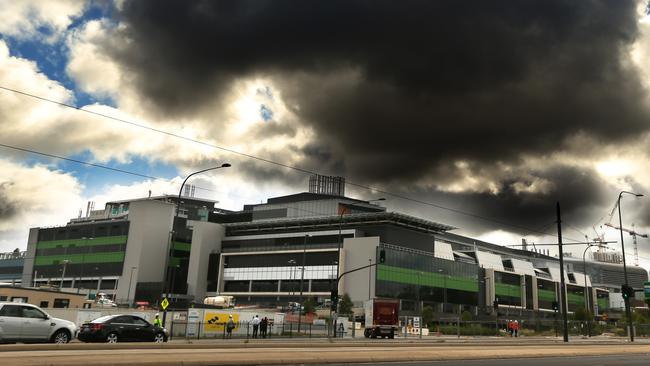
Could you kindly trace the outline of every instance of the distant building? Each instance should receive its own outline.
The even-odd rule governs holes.
[[[13,284],[20,284],[22,280],[22,275],[26,252],[17,249],[13,251],[5,253],[0,253],[0,282],[8,283]]]

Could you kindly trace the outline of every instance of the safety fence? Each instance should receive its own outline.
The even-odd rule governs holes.
[[[563,336],[563,324],[562,319],[526,320],[508,319],[496,319],[492,321],[464,321],[459,318],[446,318],[433,321],[428,324],[429,334],[435,336],[446,335],[467,336]],[[602,335],[626,337],[628,335],[626,323],[622,322],[615,323],[607,322],[568,320],[567,325],[569,336],[598,336]],[[650,337],[650,324],[635,324],[634,329],[635,335],[639,337]]]
[[[239,339],[266,338],[325,338],[332,335],[331,329],[328,324],[313,324],[309,323],[305,324],[291,323],[268,323],[265,327],[261,325],[254,326],[251,321],[243,322],[234,322],[230,331],[227,322],[191,322],[175,320],[168,327],[172,338],[199,339],[224,339],[235,338]]]

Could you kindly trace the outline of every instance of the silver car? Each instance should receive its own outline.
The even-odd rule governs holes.
[[[52,317],[38,307],[31,304],[0,302],[0,343],[14,342],[31,343],[42,342],[63,343],[67,343],[76,336],[77,328],[75,324],[69,321]]]

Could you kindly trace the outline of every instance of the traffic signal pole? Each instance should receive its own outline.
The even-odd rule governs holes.
[[[559,253],[560,269],[560,296],[561,306],[563,321],[563,338],[564,342],[568,342],[568,318],[567,314],[568,310],[567,308],[566,293],[565,274],[564,267],[563,250],[562,239],[561,222],[560,205],[559,200],[556,205],[557,224],[558,240]]]

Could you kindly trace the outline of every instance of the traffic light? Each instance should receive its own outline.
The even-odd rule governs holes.
[[[331,291],[331,309],[336,312],[338,300],[338,290],[335,289]]]
[[[555,312],[558,312],[559,310],[559,305],[558,301],[553,301],[552,303],[552,307]]]
[[[381,249],[379,253],[379,263],[385,263],[386,255],[386,253],[384,249]]]
[[[622,284],[621,290],[622,296],[624,300],[628,300],[634,297],[634,289],[630,286],[626,284],[624,284],[623,286]]]

